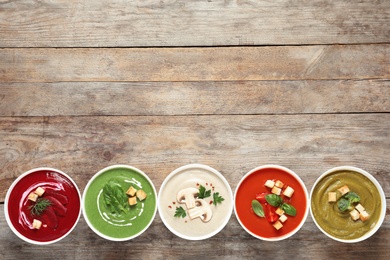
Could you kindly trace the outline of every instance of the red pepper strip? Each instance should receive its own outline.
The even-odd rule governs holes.
[[[268,222],[273,223],[277,221],[279,217],[276,213],[276,209],[272,206],[267,203],[265,205],[265,215]]]
[[[263,192],[265,193],[256,194],[256,200],[257,200],[261,203],[265,203],[267,202],[265,197],[267,197],[265,196],[269,193]]]

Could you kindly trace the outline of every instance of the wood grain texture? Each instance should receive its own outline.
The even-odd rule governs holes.
[[[23,172],[35,167],[46,166],[57,168],[69,174],[83,190],[89,178],[100,169],[112,164],[129,164],[141,169],[149,175],[158,189],[166,176],[177,167],[190,163],[203,163],[221,171],[234,189],[242,176],[251,169],[259,165],[270,163],[280,164],[290,168],[298,173],[310,189],[316,178],[324,171],[335,166],[350,165],[360,167],[372,173],[383,186],[385,193],[390,194],[390,182],[389,177],[390,161],[388,150],[390,146],[390,113],[377,114],[351,114],[265,115],[153,116],[29,117],[3,117],[0,124],[0,201],[4,199],[5,193],[13,180]]]
[[[60,82],[101,81],[105,82],[130,81],[185,81],[280,80],[373,79],[390,79],[390,44],[378,44],[376,45],[350,45],[316,46],[253,47],[217,48],[172,48],[146,49],[142,48],[120,49],[89,48],[85,49],[76,48],[60,49],[28,49],[10,48],[0,49],[0,82]]]
[[[304,81],[255,81],[181,82],[128,82],[124,83],[108,82],[71,82],[49,83],[0,83],[0,116],[70,116],[103,115],[189,115],[228,114],[232,115],[247,114],[282,114],[315,113],[376,113],[390,112],[390,80],[306,80]]]
[[[119,0],[115,1],[93,0],[80,1],[76,0],[45,0],[41,1],[25,0],[21,1],[9,0],[0,0],[0,47],[107,47],[150,46],[204,46],[263,45],[337,44],[376,43],[389,41],[390,29],[389,0],[361,0],[357,2],[353,0],[335,0],[331,1],[311,0],[296,1],[284,0],[261,1],[247,0],[242,1],[234,0],[193,1],[181,0],[137,0],[129,1]]]

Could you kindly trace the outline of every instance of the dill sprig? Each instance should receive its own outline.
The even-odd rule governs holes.
[[[51,202],[48,200],[44,198],[39,198],[33,206],[32,204],[29,208],[32,215],[33,216],[39,216],[45,211],[47,207],[51,205]]]

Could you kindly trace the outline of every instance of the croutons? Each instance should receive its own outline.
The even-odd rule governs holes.
[[[38,187],[35,191],[34,193],[38,195],[40,198],[44,193],[45,191],[46,190],[41,187]]]
[[[273,225],[275,228],[276,229],[278,230],[282,228],[283,226],[283,225],[280,221],[276,221]]]
[[[361,212],[365,211],[365,209],[359,202],[359,204],[355,206],[355,209],[361,213]]]
[[[368,220],[370,215],[365,211],[361,211],[363,212],[360,212],[360,218],[363,222],[364,221]]]
[[[271,189],[274,187],[275,183],[275,182],[271,180],[267,180],[265,183],[265,186]]]
[[[130,196],[134,196],[136,194],[137,190],[132,186],[130,186],[126,193],[127,194]]]
[[[38,200],[38,195],[35,193],[31,192],[28,196],[28,199],[34,202],[36,202],[37,198]]]
[[[275,212],[277,214],[280,216],[284,214],[284,210],[280,209],[282,208],[277,208]]]
[[[289,186],[286,186],[288,187],[284,190],[283,195],[287,196],[287,197],[291,198],[292,194],[293,196],[294,190],[294,189]]]
[[[360,217],[360,216],[359,212],[355,209],[353,209],[350,213],[350,215],[352,219],[353,221],[354,219],[354,221],[359,219]]]
[[[279,217],[279,221],[283,223],[287,220],[287,216],[284,214],[283,214]]]
[[[42,225],[42,222],[36,219],[34,219],[32,225],[34,229],[40,229]]]
[[[281,189],[281,187],[282,189],[284,185],[283,182],[282,182],[279,180],[278,179],[275,183],[275,186]]]
[[[337,193],[335,192],[329,192],[328,195],[328,202],[336,202],[337,200]]]
[[[357,211],[359,215],[358,218],[359,218],[363,221],[364,221],[368,220],[369,216],[370,216],[362,205],[359,203],[360,204],[356,205],[354,210],[352,211]],[[354,217],[353,219],[355,220]]]
[[[147,194],[142,190],[137,190],[136,194],[137,198],[141,201],[145,199],[147,196]]]
[[[138,190],[133,187],[134,186],[130,186],[128,190],[126,192],[127,195],[129,195],[128,202],[130,206],[136,205],[137,203],[137,197],[139,201],[140,201],[144,200],[147,196],[147,194],[142,190]]]
[[[273,194],[280,195],[281,193],[281,189],[275,186],[274,186],[271,191]]]
[[[342,194],[340,195],[344,195],[350,191],[348,186],[346,185],[342,187],[337,190]]]
[[[136,196],[132,196],[134,197],[129,197],[128,200],[129,205],[132,206],[137,204],[137,200]]]

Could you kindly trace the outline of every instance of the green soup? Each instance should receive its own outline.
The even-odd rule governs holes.
[[[130,239],[136,236],[147,228],[153,220],[157,209],[156,200],[156,192],[152,183],[142,174],[134,169],[122,167],[110,168],[94,178],[89,184],[84,192],[83,211],[85,217],[94,231],[100,232],[102,236],[109,239],[120,240]],[[103,188],[110,180],[121,186],[125,193],[130,186],[145,191],[147,195],[146,199],[142,201],[138,201],[136,205],[130,206],[128,211],[117,214],[111,212],[105,202],[103,195]]]
[[[322,178],[313,189],[311,201],[311,207],[312,213],[318,225],[327,233],[337,238],[349,240],[358,238],[373,229],[377,222],[379,221],[381,212],[381,197],[375,185],[365,176],[357,172],[349,171],[337,171]],[[337,202],[328,202],[328,192],[337,192],[337,189],[345,185],[348,186],[350,190],[358,194],[361,199],[359,203],[366,209],[370,216],[368,220],[364,221],[359,220],[353,221],[348,210],[342,212],[338,209]],[[341,196],[338,192],[337,199]]]

